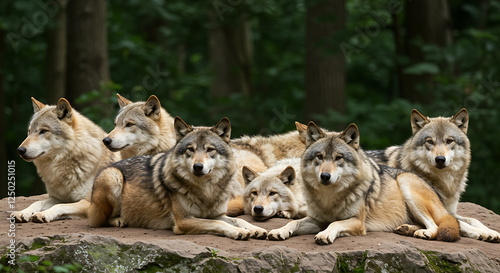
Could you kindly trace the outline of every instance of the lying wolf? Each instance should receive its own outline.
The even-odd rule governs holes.
[[[69,102],[62,97],[55,106],[45,105],[32,97],[34,112],[28,128],[28,136],[17,149],[20,156],[25,160],[34,163],[40,176],[46,187],[49,197],[45,200],[36,202],[25,209],[11,214],[19,222],[49,222],[63,218],[86,218],[94,178],[101,169],[114,162],[119,160],[120,156],[108,150],[101,141],[106,134],[101,128],[72,108]]]
[[[198,234],[209,233],[242,240],[252,238],[265,238],[267,233],[264,229],[252,225],[241,219],[226,217],[227,202],[241,189],[236,179],[236,166],[233,154],[229,144],[231,128],[229,120],[225,117],[213,128],[188,126],[182,119],[176,117],[174,125],[178,143],[170,151],[150,156],[140,156],[127,159],[116,163],[102,171],[96,178],[92,194],[92,202],[89,212],[89,222],[91,226],[127,226],[160,229],[172,229],[177,234]]]

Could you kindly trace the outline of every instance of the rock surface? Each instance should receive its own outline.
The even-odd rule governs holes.
[[[326,272],[500,272],[500,245],[464,238],[454,243],[421,240],[389,233],[373,232],[363,236],[338,238],[332,245],[322,246],[315,244],[312,235],[297,236],[285,241],[278,242],[263,240],[236,241],[231,239],[209,235],[175,235],[172,231],[129,228],[90,228],[84,219],[73,219],[44,224],[32,223],[16,223],[15,228],[15,266],[9,265],[10,239],[14,238],[9,236],[10,222],[2,220],[0,224],[0,247],[0,271],[6,267],[21,269],[26,272],[49,271],[70,272],[67,270],[81,270],[85,272],[157,272],[167,268],[175,272],[299,272],[303,271]],[[475,218],[491,228],[500,231],[500,216],[480,206],[469,203],[460,203],[459,214]],[[275,218],[265,222],[253,222],[247,215],[241,217],[269,230],[286,224],[289,220]],[[23,209],[36,200],[46,199],[46,195],[28,197],[19,197],[16,201],[16,208]],[[2,205],[1,216],[5,220],[9,214]],[[6,198],[0,203],[7,204]]]

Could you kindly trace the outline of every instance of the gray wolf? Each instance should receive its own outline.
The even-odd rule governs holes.
[[[28,130],[28,136],[17,149],[20,156],[26,161],[34,163],[43,182],[45,183],[49,198],[45,200],[36,202],[25,209],[11,214],[19,222],[49,222],[63,218],[86,218],[86,211],[89,205],[89,197],[95,177],[100,170],[110,164],[119,160],[120,156],[108,150],[101,141],[106,134],[101,128],[72,108],[69,102],[62,97],[55,106],[45,105],[31,97],[34,110],[34,114],[31,119]]]
[[[120,151],[122,159],[128,158],[141,155],[150,155],[166,151],[173,147],[176,140],[174,128],[174,119],[162,108],[159,100],[155,95],[151,95],[146,102],[132,102],[117,93],[120,110],[115,119],[115,128],[102,140],[108,149],[114,152]]]
[[[500,242],[500,234],[488,228],[474,218],[469,218],[457,215],[457,208],[459,200],[466,187],[468,171],[471,159],[470,143],[467,134],[469,120],[468,111],[464,108],[452,117],[442,117],[430,118],[424,116],[414,109],[411,114],[411,123],[413,134],[403,145],[390,147],[382,151],[370,151],[369,156],[373,157],[378,163],[387,165],[391,167],[404,169],[420,176],[436,191],[448,212],[459,220],[461,233],[462,236],[491,242]]]
[[[143,156],[133,157],[116,163],[105,169],[96,177],[92,193],[92,202],[88,213],[90,226],[126,226],[159,229],[172,229],[177,234],[198,234],[209,233],[242,240],[252,237],[265,238],[267,232],[241,219],[231,218],[225,215],[227,204],[240,187],[236,177],[236,166],[232,151],[229,145],[231,126],[228,118],[223,118],[215,127],[193,127],[188,125],[177,116],[174,121],[177,143],[171,150],[151,156]]]
[[[458,221],[448,213],[433,190],[421,179],[413,173],[378,165],[366,155],[359,145],[360,137],[358,127],[354,124],[349,125],[343,132],[326,134],[311,121],[307,128],[307,148],[301,160],[301,170],[308,208],[307,217],[293,221],[281,228],[270,231],[267,237],[272,240],[284,240],[293,235],[317,233],[314,240],[319,244],[331,244],[338,236],[355,235],[364,235],[368,231],[378,231],[393,232],[425,239],[435,239],[445,241],[455,241],[460,239]],[[422,224],[425,228],[417,226]]]
[[[278,161],[274,166],[263,172],[259,173],[246,166],[242,167],[242,174],[245,180],[246,186],[243,193],[245,213],[250,214],[256,219],[261,221],[276,216],[286,218],[292,218],[296,219],[305,217],[307,206],[303,195],[302,184],[302,178],[300,174],[300,158],[292,158]]]

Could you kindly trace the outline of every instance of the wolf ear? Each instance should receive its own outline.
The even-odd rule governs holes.
[[[150,117],[155,120],[160,118],[161,110],[161,105],[159,100],[155,95],[151,95],[146,102],[142,107],[146,116]]]
[[[176,134],[176,137],[177,141],[181,140],[182,138],[192,131],[193,131],[193,128],[189,125],[184,122],[181,118],[177,116],[174,121],[174,126]]]
[[[73,118],[72,108],[69,102],[64,98],[60,98],[57,104],[55,111],[55,113],[59,120],[64,120],[68,122],[71,122]]]
[[[242,174],[245,185],[249,185],[258,175],[257,173],[250,168],[246,166],[243,166],[242,170]]]
[[[285,185],[290,186],[294,184],[296,177],[296,173],[293,167],[291,166],[289,166],[283,170],[279,176],[280,179]]]
[[[431,121],[426,117],[421,114],[415,109],[413,109],[411,113],[411,122],[412,130],[413,134],[415,134],[427,124]]]
[[[359,148],[359,144],[360,136],[358,127],[353,123],[351,123],[340,135],[339,137],[345,141],[346,143],[352,147],[357,150]]]
[[[117,93],[118,102],[120,107],[121,108],[122,108],[127,105],[132,103],[132,102],[124,97]]]
[[[33,97],[31,97],[33,108],[35,113],[39,111],[46,106],[44,105],[46,104],[44,104],[37,100]]]
[[[307,128],[306,137],[306,146],[308,147],[315,142],[320,139],[324,137],[325,137],[325,135],[323,131],[312,121],[308,124]]]
[[[304,144],[306,143],[307,135],[307,125],[303,124],[300,123],[296,121],[295,123],[297,131],[299,132],[299,138]]]
[[[229,143],[230,139],[231,131],[231,125],[229,119],[226,117],[223,118],[210,130],[220,136],[225,142]]]
[[[450,121],[458,126],[460,130],[467,134],[469,118],[468,111],[465,109],[467,108],[462,108],[459,112],[450,119]]]

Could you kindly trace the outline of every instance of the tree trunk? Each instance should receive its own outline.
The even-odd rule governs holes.
[[[425,55],[422,51],[420,46],[415,45],[415,41],[421,39],[424,44],[431,44],[443,47],[452,44],[451,21],[447,0],[420,0],[418,1],[407,1],[405,9],[406,21],[405,25],[406,29],[405,47],[405,51],[410,61],[410,66],[425,61]],[[417,75],[405,74],[403,77],[403,84],[402,97],[414,102],[428,103],[433,99],[432,92],[429,92],[432,82],[432,75],[427,74]]]
[[[331,46],[326,46],[325,39],[330,38],[338,31],[344,29],[346,16],[345,4],[345,0],[325,0],[321,1],[315,1],[315,4],[309,7],[307,12],[306,39],[306,71],[305,88],[306,92],[305,107],[305,114],[306,120],[312,120],[314,114],[326,114],[329,109],[342,113],[345,109],[345,59],[340,52],[336,53],[332,53],[333,50]]]
[[[45,75],[46,104],[56,104],[60,98],[65,96],[66,51],[66,22],[67,18],[65,5],[62,5],[59,12],[56,16],[57,26],[53,29],[49,30],[47,34],[47,55]]]
[[[110,81],[108,59],[107,42],[106,6],[104,0],[92,0],[82,1],[72,0],[68,2],[67,13],[67,60],[66,95],[71,104],[75,104],[77,98],[87,92],[94,90],[100,90],[100,84]],[[107,96],[110,94],[101,94]],[[85,105],[79,105],[81,108]]]
[[[215,97],[223,97],[233,93],[241,92],[247,95],[252,94],[251,70],[252,56],[251,31],[245,14],[228,17],[221,23],[215,11],[209,11],[209,19],[211,24],[209,36],[209,54],[212,68],[214,72],[211,88],[211,95]]]

